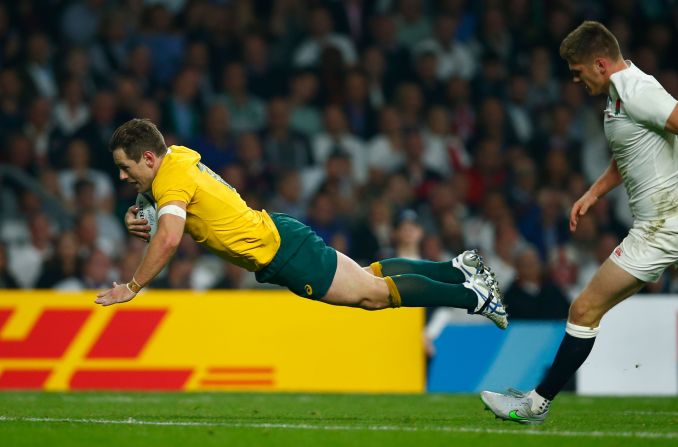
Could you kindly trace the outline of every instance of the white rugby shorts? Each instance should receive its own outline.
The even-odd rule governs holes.
[[[628,234],[609,256],[610,259],[631,275],[645,282],[656,282],[668,267],[678,262],[678,215],[674,215],[667,218],[649,221],[635,221]]]

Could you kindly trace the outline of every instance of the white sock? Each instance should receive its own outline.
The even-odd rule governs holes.
[[[532,401],[531,410],[533,413],[538,414],[542,413],[550,407],[550,401],[540,395],[534,389],[528,393],[527,397],[531,398]]]

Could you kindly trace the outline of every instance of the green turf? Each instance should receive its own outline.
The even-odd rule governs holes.
[[[139,394],[121,393],[44,393],[0,392],[0,443],[3,447],[26,446],[143,446],[314,446],[458,446],[574,446],[578,447],[678,445],[678,398],[593,398],[564,395],[558,399],[546,424],[539,427],[528,427],[496,420],[484,408],[476,395],[341,395],[232,393]]]

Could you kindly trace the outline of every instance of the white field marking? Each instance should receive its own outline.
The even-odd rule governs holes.
[[[626,410],[621,412],[621,414],[626,415],[635,415],[656,416],[678,416],[678,411],[662,411],[640,410]]]
[[[488,429],[472,427],[444,427],[437,426],[407,427],[388,425],[326,425],[275,423],[249,423],[197,421],[166,421],[138,420],[133,418],[112,420],[106,419],[71,418],[27,417],[0,416],[0,422],[28,422],[65,423],[95,425],[135,425],[152,426],[207,427],[305,430],[332,431],[363,431],[406,432],[440,432],[486,434],[508,434],[537,436],[574,437],[616,438],[678,439],[678,432],[661,433],[657,432],[614,432],[592,431],[551,431],[528,429],[516,429],[512,430],[502,429]]]
[[[67,402],[104,403],[166,403],[168,400],[161,397],[147,396],[128,396],[122,395],[118,396],[114,395],[108,396],[100,396],[94,395],[90,396],[84,395],[74,395],[62,394],[60,399]],[[213,399],[209,396],[192,396],[190,397],[182,397],[178,402],[187,404],[211,402]]]

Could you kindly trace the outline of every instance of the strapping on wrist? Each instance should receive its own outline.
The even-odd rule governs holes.
[[[142,287],[134,277],[133,277],[131,281],[126,284],[127,288],[132,292],[136,294],[137,293],[139,293],[142,288]]]

